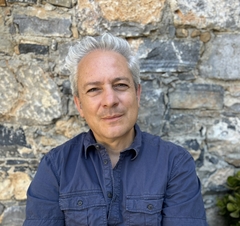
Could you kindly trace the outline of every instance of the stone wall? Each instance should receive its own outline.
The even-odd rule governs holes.
[[[217,215],[216,198],[226,190],[225,183],[226,177],[233,174],[240,166],[240,17],[240,2],[235,0],[128,0],[55,0],[0,0],[0,166],[0,226],[18,226],[22,224],[25,212],[26,190],[35,174],[40,158],[51,149],[79,133],[87,130],[87,125],[78,115],[73,103],[67,71],[63,67],[64,59],[69,46],[84,36],[100,34],[107,31],[127,39],[139,56],[141,64],[141,78],[143,89],[140,112],[138,121],[141,128],[152,133],[160,135],[165,139],[181,144],[188,149],[195,159],[197,171],[202,183],[202,188],[209,226],[225,226],[223,220]]]

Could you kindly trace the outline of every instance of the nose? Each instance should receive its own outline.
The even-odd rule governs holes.
[[[109,88],[105,88],[103,92],[102,101],[102,106],[106,108],[109,108],[117,106],[119,102],[119,99],[117,94],[112,87],[107,87]]]

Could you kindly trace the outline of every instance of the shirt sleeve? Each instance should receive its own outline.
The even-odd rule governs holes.
[[[59,182],[54,172],[54,167],[50,160],[48,156],[44,156],[40,163],[36,174],[31,184],[28,189],[27,194],[26,217],[25,221],[23,226],[63,226],[65,225],[64,220],[64,215],[59,206]]]
[[[184,153],[175,159],[173,164],[168,183],[162,211],[163,217],[162,226],[207,226],[204,206],[202,197],[201,192],[201,187],[200,182],[196,174],[195,163],[192,157],[189,152],[185,151]]]

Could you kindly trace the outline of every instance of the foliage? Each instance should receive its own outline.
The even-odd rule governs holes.
[[[229,224],[231,226],[240,226],[240,172],[239,170],[236,174],[227,178],[227,187],[231,190],[226,195],[221,198],[218,198],[217,203],[217,205],[219,208],[220,209],[219,214],[224,216]]]

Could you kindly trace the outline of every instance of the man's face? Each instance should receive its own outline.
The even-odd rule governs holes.
[[[111,51],[95,50],[84,57],[80,62],[78,66],[78,88],[79,98],[74,97],[74,101],[81,116],[84,117],[89,126],[93,132],[97,141],[103,144],[109,144],[109,142],[133,139],[134,133],[134,125],[137,119],[141,89],[139,85],[136,91],[132,76],[132,75],[128,68],[126,59],[121,54]]]

